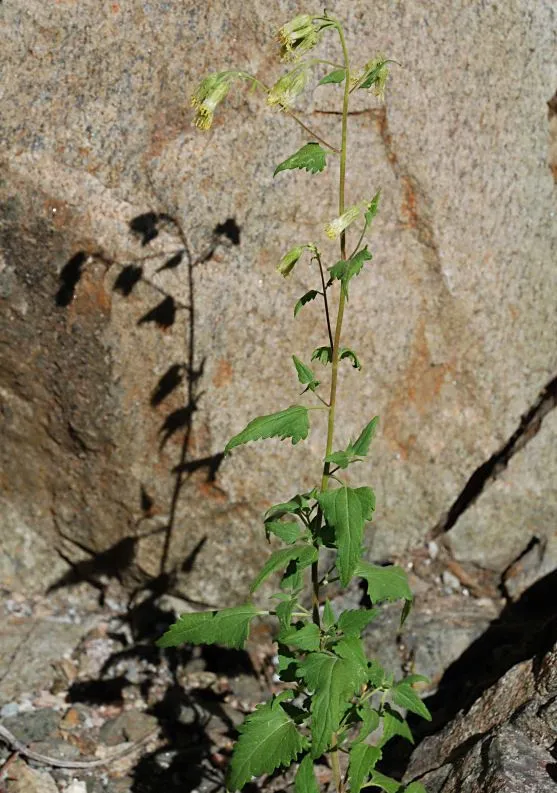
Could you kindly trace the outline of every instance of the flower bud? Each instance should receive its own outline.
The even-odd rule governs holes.
[[[288,23],[281,27],[278,34],[279,41],[281,45],[281,57],[286,60],[299,57],[317,45],[319,41],[318,29],[314,24],[311,16],[307,14],[303,14],[296,17]]]
[[[305,245],[297,246],[288,251],[282,258],[277,267],[277,271],[286,278],[292,271],[304,251],[309,246]]]
[[[308,81],[308,64],[301,64],[293,70],[282,77],[272,86],[267,99],[268,105],[279,105],[287,108],[305,89]]]
[[[339,217],[333,220],[325,226],[325,234],[331,239],[337,239],[344,230],[361,216],[363,208],[362,204],[358,204],[349,208]]]
[[[211,74],[201,82],[191,100],[191,104],[197,111],[194,121],[195,126],[203,130],[207,130],[211,127],[215,110],[218,104],[225,98],[229,91],[231,83],[237,74],[235,71],[225,71]]]
[[[372,89],[374,94],[380,99],[384,100],[385,87],[389,74],[389,65],[392,61],[386,60],[382,54],[379,57],[369,62],[365,65],[362,77],[358,79],[359,87],[362,88]]]

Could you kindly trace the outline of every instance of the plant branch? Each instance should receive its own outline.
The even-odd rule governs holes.
[[[319,266],[322,285],[323,290],[322,294],[324,301],[324,303],[329,339],[332,352],[333,344],[333,338],[330,317],[327,295],[327,290],[325,282],[323,267],[321,260],[320,254],[318,252],[314,257],[317,261]]]

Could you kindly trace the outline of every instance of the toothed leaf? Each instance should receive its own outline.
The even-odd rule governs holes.
[[[311,360],[318,360],[321,364],[326,365],[332,361],[332,351],[331,347],[326,346],[322,346],[315,349],[312,354]]]
[[[345,610],[340,616],[338,622],[338,629],[347,636],[359,636],[361,632],[378,614],[378,610],[374,609],[356,609],[354,610]]]
[[[308,410],[305,406],[295,405],[279,412],[256,418],[247,425],[244,430],[232,438],[225,447],[225,454],[237,446],[253,441],[270,438],[291,439],[293,445],[306,438],[309,432],[309,425]]]
[[[387,601],[395,601],[401,599],[411,602],[413,598],[405,571],[400,566],[388,566],[384,567],[361,561],[353,572],[367,581],[368,587],[368,593],[371,600],[375,604]]]
[[[392,688],[390,693],[395,704],[415,714],[420,716],[426,720],[431,722],[432,717],[427,707],[419,696],[407,682],[403,681],[398,683]]]
[[[339,260],[336,264],[329,268],[329,272],[332,279],[341,281],[341,287],[345,297],[348,301],[348,286],[351,279],[359,274],[365,262],[372,259],[372,255],[366,246],[348,260]]]
[[[303,306],[315,299],[319,293],[317,290],[310,290],[302,296],[297,302],[294,308],[294,316],[295,318]]]
[[[300,149],[276,167],[273,176],[284,170],[297,169],[304,169],[311,173],[315,173],[323,171],[326,166],[326,160],[327,152],[318,143],[310,142],[305,145]]]
[[[356,441],[348,446],[353,455],[364,456],[368,454],[371,441],[375,434],[379,420],[379,416],[375,416],[365,427]]]
[[[334,625],[335,621],[335,616],[329,600],[327,599],[324,607],[322,620],[324,629],[327,631]]]
[[[357,743],[351,747],[350,751],[349,768],[350,793],[358,793],[371,772],[381,757],[381,750],[377,747],[361,743]]]
[[[282,644],[304,651],[318,651],[320,647],[320,631],[317,625],[313,623],[309,623],[300,628],[289,628],[280,632],[277,641]]]
[[[361,557],[363,534],[366,521],[371,519],[375,506],[375,496],[370,487],[352,488],[343,485],[342,487],[319,494],[318,501],[322,509],[326,522],[334,528],[338,549],[337,566],[339,570],[342,586],[347,586],[356,569]]]
[[[250,587],[250,591],[254,592],[274,571],[287,567],[291,561],[302,559],[308,564],[310,564],[317,558],[318,552],[314,546],[310,545],[296,545],[288,548],[277,550],[269,557]]]
[[[309,741],[298,730],[295,723],[287,714],[280,703],[284,695],[279,695],[272,702],[257,706],[256,710],[247,717],[239,729],[240,737],[235,746],[230,766],[227,783],[227,791],[239,791],[252,777],[270,773],[280,766],[288,766],[303,750],[307,749]]]
[[[380,746],[383,746],[395,736],[399,736],[414,744],[414,739],[411,731],[406,721],[399,712],[393,709],[387,704],[385,704],[382,715],[383,733],[380,742]]]
[[[314,391],[319,386],[319,382],[316,378],[312,370],[300,360],[297,356],[293,355],[292,357],[297,373],[299,382],[304,385],[306,385],[309,390]]]
[[[268,540],[270,534],[275,535],[288,544],[294,544],[300,537],[302,530],[299,524],[295,522],[271,521],[265,521],[265,529]]]
[[[310,754],[307,754],[303,759],[298,768],[294,782],[294,789],[295,793],[319,793],[319,787],[315,775],[313,765],[313,760]]]
[[[252,604],[246,604],[241,606],[229,608],[223,610],[183,614],[157,642],[158,647],[168,647],[186,644],[217,644],[232,648],[241,649],[248,636],[250,621],[258,614],[258,609]]]
[[[371,775],[371,781],[374,785],[387,793],[403,793],[404,787],[401,783],[374,770]]]
[[[353,367],[361,371],[361,363],[355,352],[348,348],[341,348],[339,355],[339,360],[348,359],[351,361]]]

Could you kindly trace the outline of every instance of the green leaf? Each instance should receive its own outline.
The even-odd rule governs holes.
[[[291,438],[293,445],[306,438],[309,432],[309,425],[308,410],[305,406],[295,405],[280,412],[256,418],[247,425],[244,430],[232,438],[225,447],[225,454],[237,446],[253,441],[275,437],[282,439]]]
[[[344,81],[346,73],[346,70],[343,68],[334,70],[321,79],[318,83],[318,85],[333,84],[338,84]]]
[[[368,665],[368,680],[374,689],[379,689],[383,687],[386,675],[384,670],[380,663],[376,659],[372,659]]]
[[[359,458],[354,458],[353,455],[346,451],[338,451],[324,457],[324,461],[330,463],[337,465],[339,468],[344,469],[348,467],[351,463],[359,461]]]
[[[265,521],[265,529],[268,540],[270,534],[275,535],[288,544],[294,544],[300,537],[302,530],[299,524],[295,522],[271,521]]]
[[[350,360],[352,364],[353,368],[361,370],[361,363],[359,359],[355,353],[349,348],[341,348],[339,354],[339,360],[342,360],[346,358]]]
[[[316,378],[312,370],[300,360],[297,356],[293,355],[292,357],[297,373],[299,382],[304,385],[307,385],[307,389],[314,391],[320,384]]]
[[[315,173],[323,171],[326,165],[326,161],[327,151],[321,147],[318,143],[310,142],[305,145],[291,156],[277,166],[274,172],[273,177],[283,170],[296,169],[304,169],[311,173]]]
[[[264,516],[265,522],[276,518],[280,518],[288,514],[301,514],[304,507],[299,496],[296,496],[287,502],[274,505],[268,509]]]
[[[368,453],[371,441],[375,434],[379,420],[379,416],[375,416],[365,427],[356,441],[350,444],[348,448],[351,450],[352,454],[360,456],[366,456]]]
[[[321,364],[326,365],[332,361],[332,351],[331,347],[326,346],[322,346],[315,349],[312,354],[311,360],[318,360]]]
[[[319,793],[319,787],[316,780],[313,765],[313,760],[310,754],[307,754],[303,759],[300,764],[297,771],[294,782],[294,789],[295,793]]]
[[[404,789],[404,793],[427,793],[426,789],[421,783],[417,782],[413,782]]]
[[[249,603],[244,605],[216,611],[183,614],[157,642],[158,647],[169,647],[184,644],[217,644],[232,648],[242,648],[248,635],[250,622],[258,613],[258,609],[253,604]]]
[[[296,545],[288,548],[277,550],[270,556],[250,587],[250,591],[253,592],[274,572],[285,567],[293,560],[298,560],[302,557],[306,562],[309,558],[309,565],[318,557],[318,551],[313,545]]]
[[[377,747],[361,743],[357,743],[351,747],[350,752],[349,767],[350,793],[358,793],[374,767],[381,757],[381,750]]]
[[[370,225],[372,221],[375,217],[378,211],[381,192],[379,189],[375,194],[370,203],[367,209],[364,214],[366,223],[366,228]]]
[[[380,719],[378,712],[372,708],[368,702],[362,706],[358,707],[357,712],[362,722],[362,725],[357,737],[354,741],[355,744],[362,741],[379,727]]]
[[[345,610],[340,616],[338,622],[338,629],[347,636],[359,636],[361,632],[378,614],[378,610],[374,609],[356,609],[354,610]]]
[[[395,704],[415,714],[420,716],[426,720],[431,722],[432,717],[427,707],[408,682],[403,681],[398,683],[392,688],[390,693]]]
[[[318,651],[320,647],[320,631],[317,625],[313,623],[309,623],[299,629],[295,628],[291,628],[281,631],[277,639],[279,643],[307,652],[312,651]]]
[[[354,573],[367,581],[368,587],[368,593],[371,600],[375,604],[387,601],[395,601],[401,599],[412,601],[413,597],[405,571],[400,566],[381,566],[362,561],[357,566]]]
[[[337,489],[324,492],[318,495],[318,502],[322,509],[326,522],[334,528],[338,549],[337,565],[342,585],[347,586],[359,563],[362,551],[362,544],[365,522],[371,518],[375,505],[375,498],[373,492],[369,487],[353,488],[343,486]]]
[[[235,746],[229,770],[227,782],[227,791],[239,791],[252,777],[270,773],[280,766],[288,766],[300,752],[308,748],[308,740],[300,734],[294,722],[280,705],[282,695],[274,698],[272,702],[257,706],[256,710],[247,717],[239,729],[240,736]]]
[[[358,252],[348,260],[339,260],[336,264],[329,268],[329,272],[332,279],[340,280],[342,291],[347,301],[348,299],[348,284],[352,278],[359,274],[365,262],[372,259],[372,255],[368,250],[367,245],[363,249]]]
[[[322,623],[323,621],[323,626],[326,631],[330,630],[335,623],[335,616],[329,600],[327,599],[324,606]]]
[[[290,598],[278,604],[275,610],[282,630],[289,627],[291,622],[292,614],[295,604],[295,598]]]
[[[348,707],[351,698],[362,685],[362,671],[352,658],[344,658],[322,652],[309,654],[299,665],[298,676],[303,678],[309,690],[313,692],[311,703],[312,719],[311,723],[312,739],[311,755],[318,758],[330,745],[333,733],[337,731],[343,716]]]
[[[294,308],[294,316],[295,318],[303,306],[315,299],[321,293],[316,290],[309,290],[298,300]]]
[[[387,793],[403,793],[404,787],[401,783],[374,770],[371,775],[371,781],[374,785]]]
[[[412,674],[407,676],[401,681],[409,685],[413,685],[417,683],[431,684],[431,680],[427,677],[423,675],[417,674]]]
[[[298,662],[294,653],[284,646],[279,646],[278,660],[277,667],[277,672],[282,682],[295,682],[298,668]]]
[[[380,746],[384,746],[392,737],[399,736],[407,740],[413,744],[414,740],[412,733],[405,719],[396,711],[387,704],[385,704],[383,710],[382,716],[383,724],[383,733],[380,742]]]

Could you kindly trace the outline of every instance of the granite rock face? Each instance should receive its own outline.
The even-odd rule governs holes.
[[[237,64],[271,81],[279,75],[274,39],[277,27],[302,9],[293,2],[203,4],[180,0],[100,4],[94,0],[2,4],[3,50],[0,300],[2,585],[36,591],[70,579],[57,547],[91,579],[117,575],[132,585],[175,567],[181,591],[193,600],[216,604],[240,600],[266,549],[258,517],[263,508],[317,482],[324,429],[318,421],[309,441],[293,450],[276,442],[245,448],[223,461],[223,446],[251,417],[292,404],[298,397],[289,354],[305,357],[325,339],[312,304],[291,324],[291,304],[313,284],[313,273],[304,265],[285,283],[273,267],[291,241],[323,240],[322,223],[335,215],[336,165],[315,177],[299,172],[272,177],[273,168],[308,139],[284,114],[268,112],[258,96],[235,91],[208,134],[192,129],[188,98],[201,75]],[[353,482],[372,482],[379,498],[369,554],[380,559],[419,544],[454,501],[471,474],[505,442],[556,370],[557,303],[555,185],[552,177],[547,102],[556,90],[554,3],[532,3],[378,4],[341,0],[335,8],[362,63],[382,50],[405,64],[392,77],[385,106],[366,94],[356,97],[350,123],[348,201],[372,195],[380,185],[385,199],[371,246],[375,257],[351,298],[345,338],[363,358],[363,374],[347,371],[339,397],[351,410],[340,412],[337,438],[343,443],[376,413],[382,422],[371,467],[354,472]],[[535,452],[544,471],[533,496],[504,504],[514,515],[509,549],[500,510],[476,502],[491,543],[482,557],[469,529],[454,527],[463,538],[458,554],[500,567],[527,545],[532,534],[547,536],[556,510],[546,491],[556,472],[544,421]],[[299,104],[304,118],[328,138],[338,137],[338,87],[320,87]],[[528,470],[516,471],[519,490],[530,487]],[[184,230],[193,258],[184,255]],[[331,42],[325,57],[338,57]]]

